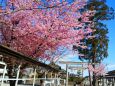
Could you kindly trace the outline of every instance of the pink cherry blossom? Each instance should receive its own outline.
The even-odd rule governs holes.
[[[76,43],[80,42],[80,40],[84,38],[86,34],[91,33],[92,31],[90,28],[91,24],[92,24],[90,20],[89,22],[89,17],[93,16],[94,14],[95,13],[91,11],[87,11],[82,13],[78,10],[82,8],[83,8],[86,3],[86,1],[84,0],[77,0],[71,3],[65,2],[65,0],[59,1],[61,0],[52,1],[54,0],[46,0],[46,2],[41,1],[37,0],[8,0],[7,4],[6,9],[3,10],[3,13],[0,14],[0,19],[8,26],[4,26],[1,30],[0,28],[0,33],[3,37],[4,38],[0,38],[0,43],[7,45],[13,49],[26,55],[38,58],[50,59],[51,58],[51,54],[47,53],[46,51],[54,52],[61,46],[68,47],[74,44],[75,45],[79,45]],[[89,23],[86,28],[86,26],[85,23],[87,22]],[[83,21],[78,21],[79,19],[80,17],[82,20]],[[74,28],[80,28],[75,30]],[[83,48],[86,48],[86,46],[83,46]]]
[[[90,63],[88,66],[88,70],[95,73],[97,76],[100,75],[105,75],[106,71],[105,70],[105,65],[103,64],[95,65],[95,69]]]

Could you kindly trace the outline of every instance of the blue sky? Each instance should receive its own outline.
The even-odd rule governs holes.
[[[107,25],[109,29],[109,35],[108,33],[109,38],[109,42],[108,53],[109,54],[108,57],[104,60],[104,64],[105,63],[109,65],[108,70],[115,70],[115,19],[113,20],[112,20],[105,22]],[[113,7],[115,10],[115,0],[107,0],[107,4],[111,7]]]

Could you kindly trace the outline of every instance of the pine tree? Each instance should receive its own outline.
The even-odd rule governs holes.
[[[79,50],[77,51],[81,54],[84,54],[84,56],[79,56],[79,59],[83,61],[85,60],[92,63],[97,63],[97,62],[99,63],[105,58],[108,56],[108,45],[109,39],[107,35],[108,33],[108,29],[106,25],[106,24],[103,23],[103,21],[108,20],[110,20],[114,18],[114,12],[113,8],[109,7],[106,3],[105,0],[101,1],[102,0],[89,0],[85,10],[95,10],[96,12],[94,16],[89,19],[92,20],[94,23],[94,27],[93,25],[92,29],[97,30],[91,34],[88,35],[93,35],[96,37],[91,39],[86,39],[86,38],[82,40],[81,40],[84,44],[85,45],[88,47],[85,49],[79,47],[73,46],[74,51],[75,50]],[[96,78],[94,72],[93,75],[93,83],[92,81],[93,86],[97,86],[95,85],[96,81]],[[94,68],[95,66],[95,64],[91,64],[93,65]]]

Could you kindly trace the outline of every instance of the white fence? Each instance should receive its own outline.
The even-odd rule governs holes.
[[[9,82],[10,80],[15,81],[15,86],[36,86],[34,85],[39,86],[41,86],[41,83],[42,85],[43,86],[60,86],[65,85],[65,80],[64,79],[56,78],[58,77],[54,78],[46,78],[46,75],[45,78],[36,78],[36,70],[35,68],[34,74],[34,78],[19,78],[20,68],[21,65],[18,66],[18,70],[17,73],[16,78],[11,78],[5,77],[6,70],[7,66],[5,63],[0,61],[0,65],[3,65],[4,66],[2,74],[2,77],[0,79],[0,86],[9,86]],[[22,82],[24,82],[19,85],[20,80]],[[42,83],[41,82],[42,80]]]
[[[40,85],[45,86],[60,86],[65,85],[65,80],[64,79],[56,78],[36,78],[34,82],[34,78],[32,78],[26,79],[28,78],[22,79],[24,78],[21,79],[17,78],[19,79],[15,79],[3,78],[5,79],[1,78],[0,79],[2,81],[4,81],[0,83],[0,86],[9,86],[9,81],[11,80],[17,82],[16,84],[15,82],[15,86],[36,86],[34,85],[38,86],[42,86]],[[22,83],[17,83],[20,81],[24,82]],[[42,81],[42,85],[41,82],[40,81]]]

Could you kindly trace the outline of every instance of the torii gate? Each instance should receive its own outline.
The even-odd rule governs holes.
[[[87,68],[83,66],[85,65],[92,64],[96,64],[98,63],[93,63],[83,62],[79,62],[67,61],[59,61],[60,64],[66,64],[66,86],[68,86],[68,69],[73,69],[73,68],[77,70],[80,69],[82,70],[82,77],[83,75],[83,70],[87,69]],[[82,67],[74,67],[70,66],[69,68],[69,65],[82,65]]]

